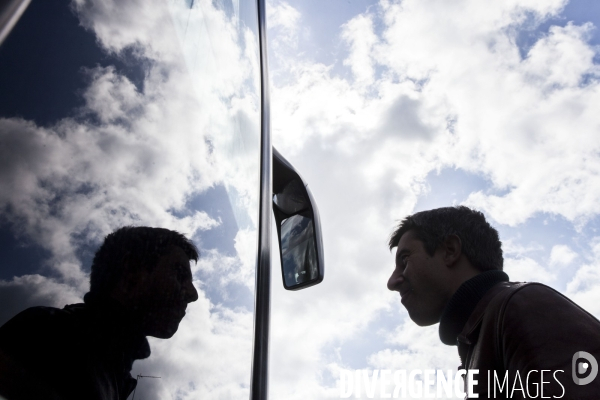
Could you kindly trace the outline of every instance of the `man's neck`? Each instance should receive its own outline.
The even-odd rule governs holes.
[[[502,271],[492,270],[480,273],[474,277],[466,281],[461,285],[450,299],[443,312],[440,321],[439,332],[441,341],[445,344],[450,345],[456,345],[457,336],[463,328],[466,322],[478,303],[487,291],[498,283],[509,280],[508,275]]]

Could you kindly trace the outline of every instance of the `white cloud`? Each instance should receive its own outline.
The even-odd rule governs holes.
[[[374,368],[405,369],[445,369],[455,367],[457,351],[456,347],[443,344],[439,339],[438,325],[434,325],[429,327],[419,327],[407,318],[405,318],[402,323],[395,328],[394,331],[388,333],[386,342],[400,348],[399,350],[393,350],[387,349],[372,355],[369,359],[369,365]]]
[[[555,245],[552,249],[550,254],[550,258],[549,262],[551,267],[556,267],[561,268],[570,265],[579,255],[568,246],[564,245]]]
[[[567,285],[565,294],[576,303],[593,314],[596,318],[600,318],[600,292],[598,289],[600,286],[600,246],[599,238],[595,237],[590,239],[592,251],[587,264],[580,267]]]
[[[344,65],[349,66],[353,73],[358,84],[369,84],[373,82],[374,76],[374,65],[371,53],[373,48],[378,43],[378,38],[373,31],[373,21],[370,15],[361,14],[343,25],[341,36],[350,45],[350,53],[348,58],[344,61]]]
[[[255,282],[255,262],[256,264],[255,256],[258,243],[258,237],[255,230],[240,229],[236,235],[235,242],[235,248],[241,263],[241,266],[238,274],[235,278],[250,289],[253,290]],[[276,257],[275,253],[272,254]]]
[[[72,9],[76,11],[81,25],[95,34],[99,43],[109,52],[118,53],[124,49],[131,46],[142,55],[154,59],[160,59],[168,61],[174,61],[172,57],[176,53],[173,48],[171,39],[172,31],[171,14],[168,8],[168,3],[153,3],[152,7],[143,7],[144,3],[140,1],[130,1],[125,4],[114,0],[73,0],[71,4]],[[186,11],[183,7],[179,7],[182,13]],[[166,33],[157,36],[157,32]],[[149,37],[154,39],[149,41]]]
[[[596,78],[582,86],[578,86],[586,74],[594,72],[591,47],[582,40],[583,32],[589,30],[591,26],[576,27],[570,26],[551,29],[548,37],[539,41],[531,50],[528,58],[503,71],[503,76],[494,77],[494,81],[501,85],[487,85],[482,89],[498,92],[498,101],[506,102],[504,106],[496,102],[473,104],[473,111],[490,118],[488,122],[468,116],[473,139],[476,127],[479,131],[476,145],[479,150],[477,157],[471,157],[472,165],[485,175],[489,175],[497,188],[508,190],[505,195],[490,195],[479,192],[472,194],[466,202],[486,210],[495,220],[512,225],[522,222],[538,212],[559,214],[571,221],[586,220],[596,215],[597,178],[598,160],[594,155],[598,144],[593,133],[599,124],[590,107],[600,94]],[[538,57],[544,59],[560,52],[562,47],[568,47],[572,50],[549,62],[537,62]],[[532,64],[545,64],[544,69],[533,69]],[[577,60],[577,69],[571,65]]]
[[[523,257],[521,258],[506,258],[505,261],[504,271],[509,275],[511,281],[526,282],[540,282],[551,286],[556,283],[557,274],[543,267],[533,259],[528,257]]]
[[[392,371],[405,370],[407,374],[415,370],[442,370],[447,377],[449,370],[452,377],[456,373],[457,359],[458,354],[456,346],[443,345],[439,339],[438,325],[423,328],[416,325],[407,318],[393,331],[388,334],[387,342],[395,348],[382,350],[369,356],[369,369],[391,369]],[[399,398],[411,398],[409,391]],[[388,392],[392,392],[393,386],[389,387]],[[431,390],[435,393],[435,385]]]
[[[269,43],[276,49],[286,45],[295,48],[297,45],[298,35],[300,28],[301,15],[298,10],[285,1],[277,0],[267,2],[267,15],[268,27],[272,36]]]
[[[598,318],[600,318],[600,295],[598,289],[600,286],[599,264],[596,263],[585,265],[579,268],[574,278],[568,283],[566,293],[568,297],[585,309],[589,311]]]
[[[253,292],[255,281],[255,271],[257,240],[258,236],[256,230],[245,229],[241,229],[236,233],[235,242],[236,256],[224,255],[216,249],[211,249],[202,251],[201,257],[192,272],[200,271],[206,273],[218,283],[218,287],[212,289],[219,289],[222,296],[227,298],[231,295],[227,292],[229,283],[233,283],[243,285]],[[213,279],[207,284],[214,284]]]
[[[522,245],[523,238],[521,234],[518,238],[512,238],[502,239],[502,246],[504,257],[508,256],[514,258],[521,258],[525,256],[531,255],[531,253],[538,251],[542,251],[545,249],[542,245],[535,243],[529,243],[526,245]]]
[[[552,26],[548,35],[537,42],[530,50],[527,58],[524,62],[524,68],[529,79],[540,82],[547,90],[556,90],[557,88],[576,87],[580,85],[583,77],[587,74],[600,72],[593,62],[595,52],[586,42],[591,31],[594,27],[590,22],[579,27],[570,23],[564,27]]]
[[[36,274],[37,275],[26,275],[15,277],[10,281],[6,281],[0,280],[0,302],[3,305],[0,312],[0,326],[18,313],[29,307],[36,306],[42,304],[48,306],[61,307],[67,304],[81,302],[83,292],[77,288],[56,281],[56,280]]]
[[[160,376],[160,381],[143,380],[135,394],[143,398],[162,399],[175,397],[183,399],[196,399],[200,398],[219,399],[245,398],[249,396],[250,363],[252,351],[252,311],[235,310],[212,304],[203,291],[199,290],[200,297],[198,301],[189,305],[187,314],[178,331],[172,339],[166,340],[149,338],[152,354],[150,358],[135,363],[132,372],[134,376],[138,374]]]

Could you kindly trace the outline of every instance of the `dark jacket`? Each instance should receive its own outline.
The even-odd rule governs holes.
[[[85,304],[68,305],[61,309],[46,307],[32,307],[20,313],[0,328],[0,394],[8,400],[35,399],[48,399],[125,400],[137,385],[130,372],[134,360],[149,357],[150,351],[146,338],[137,331],[130,317],[118,304],[106,299],[96,299],[88,294],[85,298]]]
[[[457,338],[458,350],[463,367],[467,370],[477,369],[475,392],[479,394],[479,399],[498,398],[524,399],[529,398],[600,399],[600,375],[586,385],[576,385],[572,376],[585,378],[593,368],[593,361],[589,362],[587,371],[580,375],[574,371],[578,366],[576,354],[581,351],[587,352],[596,360],[600,361],[600,322],[594,317],[557,291],[540,283],[519,283],[501,282],[489,289],[477,304]],[[504,384],[504,391],[499,390]]]

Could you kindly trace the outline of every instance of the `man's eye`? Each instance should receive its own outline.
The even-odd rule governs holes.
[[[402,269],[406,268],[408,256],[407,254],[399,256],[399,257],[396,262],[396,268],[400,268]]]
[[[177,278],[180,280],[184,280],[185,279],[187,274],[186,273],[185,268],[183,265],[179,264],[176,267],[177,274]]]

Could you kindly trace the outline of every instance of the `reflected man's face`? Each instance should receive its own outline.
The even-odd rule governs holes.
[[[146,335],[161,338],[171,338],[177,330],[180,322],[184,318],[187,304],[198,300],[198,293],[192,282],[192,276],[189,259],[181,248],[172,245],[165,254],[160,257],[154,269],[144,272],[138,288],[140,292],[137,304],[136,311],[141,313],[142,327]]]
[[[418,239],[414,231],[408,231],[401,237],[397,247],[395,263],[395,268],[387,283],[388,289],[400,293],[402,303],[407,310],[411,319],[419,326],[426,326],[438,323],[449,298],[446,275],[447,270],[442,256],[443,252],[438,249],[431,257],[427,252],[422,241]]]

